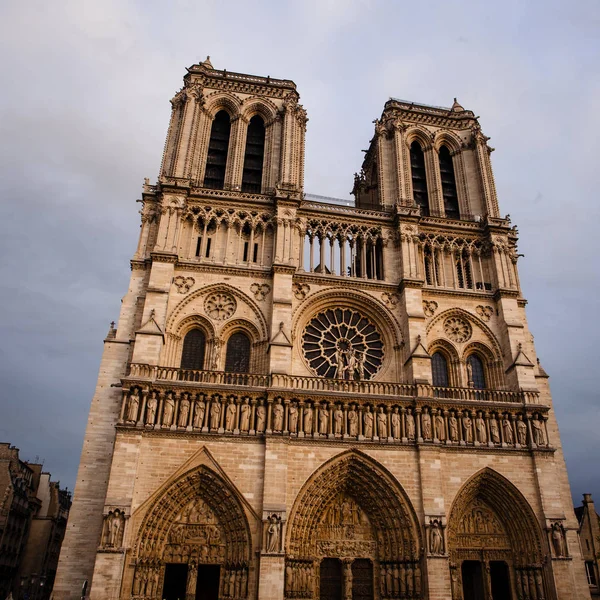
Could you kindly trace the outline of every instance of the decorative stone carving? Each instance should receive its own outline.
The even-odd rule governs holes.
[[[463,426],[463,438],[464,442],[469,443],[473,442],[472,421],[467,412],[462,420]]]
[[[219,429],[221,410],[221,405],[219,399],[214,399],[211,404],[210,413],[210,424],[211,430],[215,431]]]
[[[226,408],[225,419],[225,430],[231,432],[235,427],[235,422],[237,411],[236,405],[234,403],[233,399],[231,399]]]
[[[438,303],[434,301],[430,301],[424,300],[423,303],[423,311],[426,317],[432,317],[435,313],[438,307]]]
[[[313,411],[310,405],[306,405],[304,409],[303,425],[303,429],[305,434],[312,434],[313,415]]]
[[[138,388],[133,388],[130,392],[127,402],[126,409],[125,420],[127,423],[134,424],[137,422],[139,407],[139,392]]]
[[[507,445],[514,445],[514,435],[511,422],[508,416],[505,416],[502,422],[502,429],[503,433],[504,441]]]
[[[319,408],[318,414],[319,412],[319,434],[324,435],[328,433],[329,411],[326,405],[324,405]]]
[[[112,510],[105,516],[104,521],[101,545],[104,548],[116,549],[121,547],[122,543],[125,519],[124,512],[117,508]]]
[[[256,424],[255,428],[257,432],[264,432],[266,423],[266,409],[262,401],[263,400],[259,400],[259,404],[256,408]]]
[[[239,427],[240,431],[244,432],[248,432],[250,427],[251,406],[250,406],[248,398],[245,398],[240,408],[240,423]]]
[[[436,415],[434,419],[435,425],[435,437],[441,441],[445,441],[446,437],[445,428],[444,418],[442,414],[440,409]]]
[[[495,444],[499,444],[501,440],[500,441],[500,436],[498,424],[495,415],[492,414],[489,420],[490,437],[490,441]]]
[[[293,283],[292,289],[294,296],[299,300],[304,300],[310,291],[310,286],[307,284]]]
[[[410,440],[415,440],[415,422],[414,417],[412,413],[412,409],[408,408],[406,416],[406,437]]]
[[[494,313],[494,311],[493,307],[489,306],[478,305],[475,310],[478,315],[485,321],[489,321]]]
[[[373,413],[370,412],[370,408],[367,406],[363,415],[363,432],[365,438],[373,438],[373,423],[374,419],[373,417]]]
[[[170,427],[173,423],[174,411],[175,407],[175,403],[172,392],[168,392],[164,400],[162,423],[162,427]]]
[[[561,522],[554,522],[551,526],[551,539],[555,557],[560,558],[569,556],[566,549],[566,540],[565,531],[563,526]]]
[[[545,438],[543,430],[543,420],[536,418],[532,418],[531,421],[532,428],[533,438],[534,443],[538,446],[545,446],[546,444]]]
[[[444,544],[443,529],[441,521],[438,519],[431,519],[429,523],[429,552],[433,555],[444,555]]]
[[[428,408],[424,408],[423,413],[421,418],[422,424],[422,436],[424,440],[432,440],[432,434],[431,417],[429,413]]]
[[[343,426],[343,412],[338,404],[336,405],[333,415],[334,435],[339,436],[342,434]]]
[[[477,417],[475,421],[475,425],[477,436],[477,441],[481,443],[487,443],[487,434],[485,421],[483,417],[481,412],[479,412]]]
[[[157,391],[152,391],[149,397],[147,402],[145,424],[147,426],[153,426],[155,423],[158,404]]]
[[[349,436],[354,437],[358,436],[358,415],[353,404],[347,414],[348,424],[348,432]]]
[[[272,427],[273,431],[279,432],[283,431],[283,427],[284,407],[279,403],[275,403],[272,410],[273,423]]]
[[[518,415],[516,423],[517,431],[517,438],[518,442],[521,446],[525,446],[527,443],[527,426],[523,419],[522,415]]]
[[[296,402],[292,402],[289,406],[288,413],[288,419],[289,423],[288,427],[290,433],[296,434],[298,431],[298,419],[299,411]]]
[[[201,399],[195,402],[194,417],[193,422],[193,426],[195,429],[199,429],[203,427],[204,420],[205,414],[206,406],[205,402]]]
[[[379,411],[377,414],[377,432],[379,438],[387,438],[387,415],[384,411],[384,407],[379,407]]]
[[[250,286],[250,290],[258,301],[263,301],[270,291],[271,287],[267,284],[262,284],[254,283]]]
[[[279,553],[281,550],[281,533],[282,519],[280,515],[274,513],[269,515],[266,521],[265,551],[268,553]]]
[[[195,279],[191,277],[176,276],[173,280],[174,284],[177,288],[178,293],[183,294],[188,293],[195,283]]]
[[[178,427],[186,427],[188,421],[190,408],[189,393],[184,393],[180,403],[178,422]]]
[[[225,320],[231,317],[235,312],[237,305],[235,298],[229,294],[223,293],[212,293],[205,299],[204,307],[206,314],[214,320]]]
[[[459,317],[450,317],[444,321],[444,330],[448,338],[449,339],[457,343],[463,343],[469,340],[472,335],[472,329],[470,324],[465,320]]]
[[[398,295],[394,293],[384,292],[381,294],[382,302],[390,309],[398,305],[399,299]]]
[[[396,406],[391,416],[392,434],[393,439],[400,439],[401,435],[401,420],[399,412]]]

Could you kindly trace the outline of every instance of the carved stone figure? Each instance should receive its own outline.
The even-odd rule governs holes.
[[[327,434],[328,432],[329,415],[329,411],[326,406],[321,406],[319,410],[319,434]]]
[[[414,417],[410,408],[409,410],[408,408],[406,416],[406,435],[409,440],[415,440],[415,424]]]
[[[381,439],[387,437],[387,415],[384,411],[384,407],[379,407],[379,411],[377,415],[377,423],[378,435]]]
[[[115,511],[110,513],[105,519],[104,546],[111,548],[116,548],[121,546],[124,520],[123,514],[118,508]]]
[[[438,440],[443,441],[446,439],[444,418],[440,411],[434,418],[435,423],[436,437]]]
[[[279,536],[280,532],[281,522],[279,517],[275,514],[268,517],[267,536],[267,540],[266,549],[268,553],[273,553],[278,551]]]
[[[357,374],[360,381],[364,380],[365,370],[364,366],[365,364],[365,352],[356,351],[356,364],[355,369]]]
[[[543,429],[543,422],[535,418],[531,420],[532,429],[534,441],[537,446],[545,446],[545,439]]]
[[[425,408],[421,418],[422,422],[422,433],[423,439],[428,440],[432,439],[431,417],[429,413],[427,408]]]
[[[183,397],[180,402],[180,407],[178,421],[178,427],[186,427],[189,415],[190,406],[190,402],[188,398],[189,394],[185,393]]]
[[[554,523],[552,526],[552,542],[554,549],[556,557],[565,557],[566,555],[564,535],[563,529],[559,523]]]
[[[490,437],[492,442],[496,444],[500,442],[500,437],[498,423],[495,416],[491,416],[489,421],[490,433]]]
[[[127,403],[126,418],[126,422],[131,423],[136,423],[138,414],[139,404],[139,397],[137,389],[133,388],[135,389],[130,392],[129,398]]]
[[[522,419],[522,415],[519,415],[516,423],[517,431],[517,435],[518,441],[521,446],[525,446],[527,442],[527,428],[526,424]]]
[[[448,420],[449,436],[451,441],[458,441],[458,421],[453,412],[452,412]]]
[[[285,568],[285,590],[286,596],[291,596],[293,588],[293,569],[291,564],[288,561]]]
[[[195,404],[194,416],[193,421],[193,428],[202,428],[204,420],[206,406],[204,400],[198,400]]]
[[[431,521],[430,528],[430,550],[431,554],[438,555],[442,555],[444,550],[443,543],[443,537],[442,528],[440,522],[436,519]]]
[[[273,404],[273,430],[278,432],[283,431],[283,427],[284,407],[280,404]]]
[[[472,430],[472,421],[470,417],[466,414],[463,418],[463,438],[465,442],[469,443],[473,441]]]
[[[370,408],[366,407],[364,414],[363,412],[363,416],[364,438],[373,438],[373,413],[370,412]]]
[[[476,420],[475,424],[477,435],[477,440],[481,443],[487,443],[487,435],[485,421],[483,417],[481,412]]]
[[[397,406],[391,416],[392,431],[392,435],[394,439],[399,439],[401,436],[401,426],[400,417]]]
[[[514,438],[512,426],[509,418],[505,416],[502,422],[503,433],[504,441],[507,444],[512,445],[514,442]]]
[[[150,397],[147,402],[146,416],[145,423],[147,425],[154,425],[156,417],[157,405],[158,405],[157,394],[154,390],[150,395]]]
[[[173,423],[174,409],[175,403],[173,397],[173,393],[169,392],[164,400],[163,415],[162,425],[166,427],[170,427]]]
[[[250,423],[251,408],[249,404],[249,399],[245,398],[243,403],[240,408],[240,430],[245,432],[249,431]]]
[[[304,432],[307,434],[313,433],[312,432],[313,412],[312,407],[309,405],[304,408],[303,426]]]
[[[262,401],[259,401],[259,404],[256,409],[256,426],[255,428],[257,432],[263,432],[265,428],[266,418],[266,409]]]
[[[298,406],[294,402],[289,405],[289,429],[290,433],[297,433],[298,425]]]
[[[358,432],[358,416],[356,411],[352,407],[348,412],[347,419],[348,417],[348,434],[351,436],[357,436]]]
[[[352,600],[352,568],[350,563],[346,562],[344,565],[344,600]]]
[[[225,420],[225,427],[226,431],[233,431],[235,424],[236,413],[237,411],[236,406],[232,399],[227,405],[226,409]]]
[[[343,412],[338,404],[334,411],[334,435],[341,435],[343,426]]]
[[[217,430],[219,427],[221,411],[221,405],[219,400],[215,399],[211,404],[210,415],[211,430]]]

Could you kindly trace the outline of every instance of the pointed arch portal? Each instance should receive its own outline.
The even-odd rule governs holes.
[[[332,459],[312,475],[298,495],[289,520],[286,542],[286,563],[285,594],[287,598],[373,598],[375,588],[380,598],[420,598],[422,587],[420,556],[421,552],[421,540],[415,512],[405,492],[389,472],[368,456],[353,450]]]

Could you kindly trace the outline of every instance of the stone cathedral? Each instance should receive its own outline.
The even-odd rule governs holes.
[[[307,118],[294,82],[214,69],[209,59],[186,70],[183,88],[171,99],[172,112],[158,181],[143,185],[139,239],[117,326],[109,329],[90,411],[72,507],[54,591],[55,600],[89,597],[93,600],[395,600],[561,600],[590,598],[548,377],[536,357],[517,271],[517,230],[499,210],[490,158],[492,151],[475,115],[455,101],[449,109],[393,99],[386,101],[359,173],[350,182],[354,203],[304,194],[304,147]]]

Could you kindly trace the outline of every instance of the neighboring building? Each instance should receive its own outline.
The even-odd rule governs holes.
[[[583,506],[575,508],[575,512],[579,525],[579,530],[582,553],[585,563],[586,573],[592,597],[600,597],[599,581],[600,571],[600,517],[595,510],[594,504],[591,494],[583,494]]]
[[[4,600],[10,592],[15,599],[26,598],[33,600],[49,598],[53,583],[71,502],[69,492],[60,489],[60,483],[50,481],[50,474],[42,471],[42,465],[28,463],[19,459],[19,450],[7,443],[0,443],[0,599]]]
[[[517,230],[499,212],[487,139],[473,113],[458,104],[443,108],[390,99],[386,104],[353,189],[357,207],[318,202],[303,194],[305,116],[294,82],[215,70],[209,60],[188,69],[182,89],[175,95],[159,181],[143,187],[139,241],[117,329],[109,329],[83,446],[73,509],[60,558],[54,598],[77,598],[86,580],[91,599],[352,599],[387,598],[568,600],[590,598],[559,434],[546,374],[537,360],[517,273]]]

